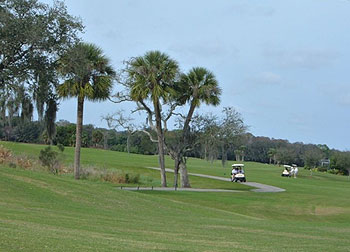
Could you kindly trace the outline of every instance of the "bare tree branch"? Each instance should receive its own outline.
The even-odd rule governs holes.
[[[153,139],[152,135],[147,131],[145,130],[141,130],[141,132],[142,132],[149,136],[150,141],[155,142],[153,143],[158,143],[158,140]]]
[[[184,121],[186,118],[186,116],[182,114],[177,112],[178,113],[173,112],[172,114],[176,116],[178,116],[182,118]]]
[[[170,106],[170,108],[167,115],[162,115],[162,118],[165,118],[161,120],[163,121],[164,132],[165,131],[167,131],[167,122],[171,117],[174,113],[174,112],[179,104],[177,103],[172,103]]]
[[[148,116],[147,122],[148,124],[151,128],[151,129],[156,131],[156,126],[154,125],[153,118],[153,113],[152,111],[143,100],[139,100],[138,103],[138,105],[141,104],[144,110],[147,112]]]
[[[115,129],[119,127],[121,127],[126,130],[130,133],[133,134],[136,130],[136,125],[132,123],[131,123],[134,119],[130,117],[124,117],[123,112],[125,111],[120,110],[111,115],[103,116],[102,119],[106,121],[109,128],[113,128]]]
[[[127,95],[122,93],[123,92],[118,92],[107,99],[111,100],[110,101],[117,104],[128,101],[134,101],[130,98],[131,97]],[[114,98],[116,99],[111,99]]]

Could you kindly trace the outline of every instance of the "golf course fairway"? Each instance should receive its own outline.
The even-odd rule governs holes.
[[[286,192],[270,193],[250,192],[251,187],[241,184],[190,176],[191,183],[193,188],[212,188],[242,191],[237,193],[217,192],[144,191],[117,190],[118,185],[97,180],[74,180],[72,174],[53,175],[45,171],[32,171],[0,164],[0,251],[246,251],[350,251],[350,182],[347,177],[317,172],[311,176],[310,172],[301,168],[297,179],[281,177],[282,167],[250,162],[245,162],[247,180],[283,188]],[[157,166],[157,156],[147,156],[95,149],[82,149],[82,166],[122,171],[140,174],[140,182],[136,184],[127,184],[122,186],[160,186],[159,171],[144,168]],[[228,177],[230,172],[230,165],[222,169],[220,161],[212,163],[197,159],[188,159],[189,172],[215,176]],[[12,150],[16,155],[25,155],[37,160],[40,150],[47,146],[4,142],[0,142],[5,147]],[[71,165],[74,155],[74,149],[66,147],[64,152],[66,165]],[[168,184],[172,186],[173,174],[167,172]],[[166,162],[167,168],[173,168],[173,162],[167,157]]]

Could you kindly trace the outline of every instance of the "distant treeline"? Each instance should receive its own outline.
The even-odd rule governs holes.
[[[279,165],[286,164],[294,164],[311,169],[325,170],[330,170],[335,173],[348,174],[347,160],[350,158],[349,152],[342,152],[337,150],[331,149],[326,145],[305,144],[301,142],[291,143],[287,140],[277,139],[272,139],[267,137],[255,136],[250,133],[245,133],[224,151],[228,161],[252,161]],[[82,143],[82,147],[107,149],[115,151],[126,152],[149,155],[153,155],[157,154],[157,144],[151,141],[149,136],[140,131],[137,131],[131,134],[126,131],[117,131],[113,129],[97,128],[90,124],[83,126]],[[44,123],[36,121],[24,121],[19,117],[13,117],[11,127],[0,125],[0,138],[4,140],[17,142],[49,144],[49,140],[46,134]],[[204,141],[198,141],[187,156],[205,159],[209,161],[219,160],[223,160],[223,153],[219,142],[206,145]],[[53,145],[61,144],[65,146],[74,146],[75,142],[76,125],[61,119],[56,125],[56,135],[53,141]],[[171,131],[166,134],[170,137],[175,131]],[[198,139],[205,138],[204,136],[199,136]],[[129,148],[128,145],[128,137],[129,139]]]

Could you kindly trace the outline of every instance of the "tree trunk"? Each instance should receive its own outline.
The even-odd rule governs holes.
[[[1,111],[1,124],[4,128],[6,125],[6,108],[2,108]]]
[[[183,161],[184,156],[185,154],[185,150],[184,150],[187,146],[190,133],[190,123],[192,119],[196,105],[196,103],[192,100],[183,128],[182,134],[182,138],[180,142],[180,148],[179,153],[180,151],[180,156],[178,160],[180,168],[181,178],[181,186],[187,188],[191,188],[188,175],[186,165]],[[197,90],[196,90],[193,96],[197,96]],[[176,169],[179,170],[179,167]]]
[[[180,162],[179,166],[180,166],[181,182],[181,187],[185,188],[189,188],[191,187],[190,185],[187,169],[186,164],[182,162]]]
[[[130,136],[132,135],[128,134],[127,141],[127,151],[129,155],[130,153]]]
[[[84,99],[84,98],[85,97],[78,97],[77,114],[76,136],[75,152],[74,169],[74,178],[76,179],[80,179],[80,156],[82,137],[83,115]]]
[[[156,121],[157,136],[158,144],[158,152],[160,169],[161,177],[161,186],[163,187],[167,187],[166,175],[165,168],[165,158],[164,137],[161,120],[161,115],[160,111],[159,102],[154,102],[155,113]]]
[[[235,157],[236,155],[236,161],[240,161],[240,155],[236,154]]]
[[[163,187],[167,187],[166,175],[165,168],[165,162],[164,145],[164,138],[162,136],[158,136],[158,145],[159,163],[161,171],[160,170],[161,176],[161,186]]]
[[[179,165],[180,163],[178,158],[174,158],[176,159],[173,161],[175,161],[174,174],[174,187],[177,188],[178,186],[178,179]]]
[[[227,160],[227,150],[226,152],[225,147],[223,144],[221,147],[222,161],[221,159],[222,163],[222,165],[224,168]]]
[[[103,133],[104,141],[104,150],[107,150],[108,148],[108,133],[106,132]]]
[[[273,163],[272,162],[272,158],[270,156],[269,160],[269,164]]]

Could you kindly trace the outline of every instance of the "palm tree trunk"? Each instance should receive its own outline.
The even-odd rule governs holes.
[[[161,186],[163,187],[167,187],[166,175],[165,168],[165,159],[163,137],[159,136],[158,137],[158,151],[159,161],[161,177]]]
[[[164,140],[164,136],[162,128],[161,117],[160,109],[159,104],[158,102],[154,102],[155,113],[156,121],[157,136],[158,144],[158,152],[160,169],[161,177],[161,186],[163,187],[167,187],[166,175],[165,168],[165,150],[164,145],[165,147]]]
[[[74,178],[76,179],[80,179],[80,156],[82,137],[83,115],[84,99],[84,97],[82,97],[78,96],[77,115],[76,135],[75,155],[74,166]]]
[[[194,102],[192,100],[190,108],[188,113],[183,127],[182,136],[179,143],[179,149],[177,155],[177,160],[175,160],[175,184],[173,185],[177,186],[178,182],[178,172],[180,169],[181,177],[181,187],[187,187],[187,188],[191,187],[190,184],[188,175],[186,165],[187,164],[183,163],[183,158],[185,153],[185,149],[188,143],[188,139],[190,132],[190,123],[192,119],[195,108],[196,107]]]
[[[166,175],[165,168],[165,161],[164,144],[164,137],[158,135],[158,151],[159,161],[161,177],[161,186],[163,187],[167,187]]]

